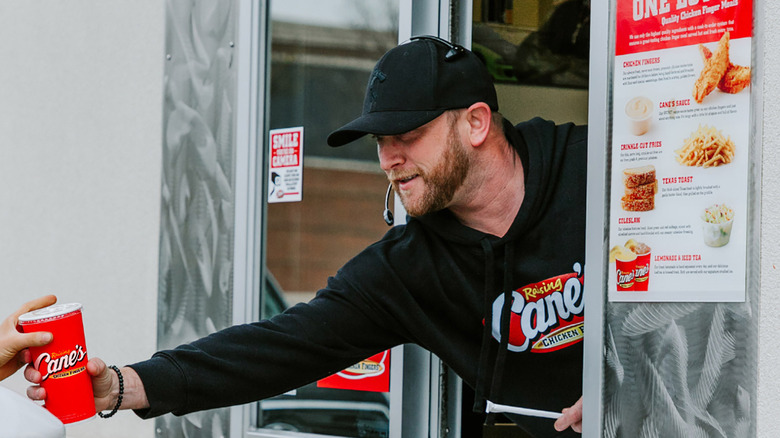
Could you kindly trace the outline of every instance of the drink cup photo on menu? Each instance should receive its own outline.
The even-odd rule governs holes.
[[[649,286],[651,255],[651,248],[645,243],[637,241],[633,239],[629,239],[624,245],[617,245],[612,247],[609,253],[610,263],[615,263],[616,286],[618,292],[643,291],[647,291]]]

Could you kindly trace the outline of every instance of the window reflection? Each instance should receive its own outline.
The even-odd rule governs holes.
[[[586,88],[588,84],[588,65],[590,22],[590,0],[476,0],[474,6],[473,50],[484,60],[496,82],[580,88]]]
[[[270,204],[267,208],[265,241],[267,262],[263,298],[263,317],[271,316],[296,303],[308,301],[343,264],[368,245],[379,239],[388,230],[381,215],[387,178],[379,168],[375,143],[368,137],[346,147],[330,148],[325,141],[330,132],[352,119],[361,112],[366,82],[376,61],[382,54],[397,43],[398,27],[398,0],[301,0],[293,2],[275,1],[271,3],[271,68],[269,129],[304,126],[303,202]],[[260,403],[259,427],[281,430],[352,437],[387,437],[389,429],[389,393],[358,391],[318,387],[316,383]]]

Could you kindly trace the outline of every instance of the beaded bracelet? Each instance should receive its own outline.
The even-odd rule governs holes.
[[[118,376],[119,382],[119,393],[116,405],[114,407],[108,414],[103,414],[101,411],[97,414],[102,418],[109,418],[113,416],[117,412],[121,405],[123,398],[124,390],[123,377],[118,367],[114,365],[111,365],[108,367],[115,371]]]

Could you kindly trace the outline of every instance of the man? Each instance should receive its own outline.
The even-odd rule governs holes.
[[[269,320],[229,328],[174,350],[159,352],[149,360],[111,371],[98,359],[89,362],[98,410],[133,408],[143,419],[170,412],[178,415],[209,408],[239,404],[276,395],[341,370],[373,354],[403,343],[416,343],[434,352],[476,390],[475,408],[484,413],[487,402],[556,412],[573,405],[559,421],[507,414],[533,437],[575,436],[569,425],[579,429],[582,362],[582,268],[584,252],[585,129],[567,125],[559,127],[538,119],[514,127],[500,116],[495,89],[485,67],[471,51],[427,36],[390,50],[377,64],[369,80],[362,116],[329,135],[329,145],[338,147],[370,133],[376,137],[380,163],[411,218],[347,263],[309,303],[295,306]],[[45,392],[33,386],[28,393],[34,399],[45,398]],[[41,377],[30,367],[25,374],[34,383]],[[121,395],[118,375],[122,374],[124,387]]]

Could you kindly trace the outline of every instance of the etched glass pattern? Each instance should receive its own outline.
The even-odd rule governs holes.
[[[756,307],[749,302],[733,304],[689,303],[609,303],[607,307],[605,337],[605,377],[603,407],[603,437],[637,437],[642,438],[665,437],[695,438],[702,437],[743,438],[755,435],[755,407],[757,340]]]
[[[166,4],[166,16],[162,187],[158,314],[158,349],[171,348],[229,326],[232,322],[232,287],[234,216],[234,118],[236,95],[236,74],[233,48],[236,35],[237,1],[218,1],[194,0],[186,2],[168,0]],[[228,435],[229,417],[227,408],[190,414],[183,417],[166,416],[156,419],[156,436],[173,437],[219,437]]]

